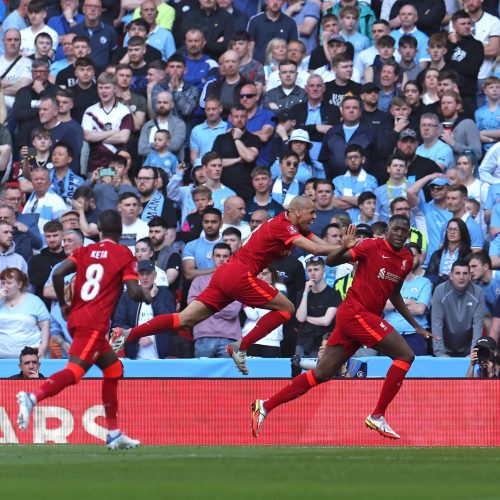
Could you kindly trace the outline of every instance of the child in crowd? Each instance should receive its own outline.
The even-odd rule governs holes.
[[[167,172],[169,178],[177,172],[178,161],[175,155],[169,151],[171,136],[170,132],[168,130],[158,129],[154,135],[153,150],[148,155],[144,163],[144,165],[160,168]]]
[[[23,146],[20,151],[21,157],[21,161],[14,164],[14,171],[19,177],[19,183],[20,187],[23,192],[31,193],[33,188],[31,182],[31,170],[36,167],[44,167],[50,170],[54,167],[50,158],[50,150],[52,146],[52,142],[50,132],[43,127],[36,127],[31,134],[31,141],[34,147]]]
[[[47,10],[45,0],[33,0],[28,4],[27,9],[28,17],[31,25],[29,27],[25,28],[20,31],[21,37],[21,54],[27,57],[36,53],[35,42],[35,38],[39,33],[44,32],[50,36],[52,43],[52,47],[48,54],[48,55],[51,60],[57,49],[59,37],[57,32],[45,24],[45,20],[47,16]]]
[[[202,219],[205,208],[210,205],[213,205],[212,194],[211,190],[205,186],[197,186],[191,193],[197,211],[188,214],[185,222],[181,228],[181,238],[184,243],[187,243],[199,237],[202,231]]]
[[[400,66],[404,74],[403,79],[403,85],[406,81],[415,80],[423,69],[416,63],[418,52],[418,43],[416,38],[410,35],[404,35],[399,39],[398,46],[398,50],[401,57]]]
[[[369,83],[374,82],[378,84],[381,69],[383,64],[395,62],[394,54],[395,50],[395,41],[390,35],[384,35],[375,42],[375,48],[377,49],[378,55],[376,56],[372,65],[366,68],[364,78],[365,83]]]
[[[355,55],[367,48],[371,45],[370,41],[367,36],[360,33],[357,28],[360,12],[358,8],[354,6],[345,6],[340,11],[340,18],[342,27],[340,34],[344,37],[345,41],[350,42],[353,46]]]
[[[485,150],[491,148],[496,142],[500,140],[500,78],[492,76],[485,80],[483,87],[483,91],[487,98],[487,103],[475,111],[475,120],[478,126],[480,133],[481,141]]]

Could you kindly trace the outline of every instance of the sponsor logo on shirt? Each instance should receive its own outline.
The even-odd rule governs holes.
[[[378,278],[379,279],[387,280],[392,282],[397,283],[400,281],[400,277],[395,274],[388,271],[384,268],[379,269]]]

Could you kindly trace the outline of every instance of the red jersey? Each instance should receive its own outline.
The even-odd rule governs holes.
[[[100,242],[79,248],[70,257],[77,265],[76,277],[71,310],[68,320],[68,328],[87,327],[103,332],[107,332],[110,323],[110,319],[119,297],[123,289],[123,282],[130,279],[138,279],[137,270],[137,263],[129,248],[106,239]]]
[[[262,224],[245,240],[240,248],[231,258],[228,263],[232,264],[236,264],[255,275],[267,267],[273,261],[282,257],[290,254],[293,240],[301,236],[308,238],[313,237],[311,232],[303,234],[287,217],[286,212],[283,212]]]
[[[350,250],[354,260],[358,263],[353,283],[347,294],[345,301],[353,309],[361,312],[368,311],[381,316],[387,301],[399,284],[403,282],[413,265],[413,255],[404,247],[398,252],[393,249],[386,240],[378,238],[364,240]]]

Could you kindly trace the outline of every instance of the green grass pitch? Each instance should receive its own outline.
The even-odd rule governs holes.
[[[155,500],[160,499],[238,499],[309,500],[318,498],[339,499],[454,499],[500,499],[500,450],[493,448],[339,448],[285,447],[142,447],[137,449],[112,452],[101,446],[42,445],[26,446],[0,446],[0,491],[3,500],[32,499],[70,500],[121,499]]]

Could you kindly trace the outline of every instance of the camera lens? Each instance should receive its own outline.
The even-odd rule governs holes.
[[[491,360],[491,354],[492,354],[490,350],[485,348],[479,348],[477,353],[477,357],[479,362],[483,362]]]

